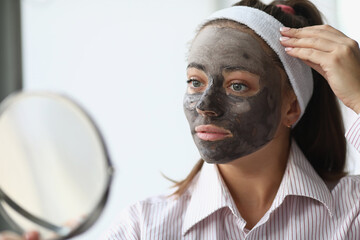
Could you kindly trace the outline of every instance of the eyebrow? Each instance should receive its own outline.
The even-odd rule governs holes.
[[[220,69],[223,69],[223,72],[229,73],[237,71],[243,71],[253,73],[258,75],[259,73],[255,71],[250,70],[242,66],[224,66]],[[205,66],[204,65],[193,62],[192,62],[188,64],[187,69],[191,68],[195,68],[205,72],[206,70]]]
[[[241,71],[245,71],[249,72],[249,70],[243,67],[239,66],[226,66],[222,67],[223,71],[228,72]]]
[[[239,71],[248,72],[254,74],[259,75],[259,72],[257,71],[252,70],[254,69],[250,69],[240,66],[225,66],[221,69],[223,69],[223,72],[227,73],[236,72],[234,71]]]
[[[205,66],[204,65],[192,62],[188,64],[187,69],[190,68],[195,68],[200,70],[205,71]]]

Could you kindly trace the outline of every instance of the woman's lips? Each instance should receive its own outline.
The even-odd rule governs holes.
[[[196,136],[205,141],[215,141],[222,140],[226,138],[231,137],[233,136],[231,132],[230,131],[220,127],[214,126],[216,125],[200,125],[196,127],[195,128]]]

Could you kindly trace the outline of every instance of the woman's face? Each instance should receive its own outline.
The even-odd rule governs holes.
[[[187,92],[184,97],[184,110],[190,126],[193,137],[202,158],[209,163],[226,163],[252,153],[256,151],[273,139],[281,120],[282,88],[281,74],[273,61],[266,53],[259,42],[249,34],[233,28],[221,28],[213,26],[209,26],[202,29],[193,42],[189,51],[187,72],[188,82]]]

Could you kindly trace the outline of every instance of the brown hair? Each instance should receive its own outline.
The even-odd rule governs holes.
[[[346,141],[344,135],[344,129],[340,109],[336,97],[325,79],[316,71],[312,69],[314,84],[314,91],[303,116],[296,126],[291,132],[292,137],[295,139],[300,148],[315,170],[323,180],[331,182],[337,181],[342,177],[346,175],[344,171],[346,156]],[[233,5],[236,6],[247,6],[259,9],[273,16],[286,26],[294,28],[323,24],[320,12],[317,9],[309,0],[272,1],[268,6],[257,0],[243,0]],[[173,195],[180,195],[185,192],[191,181],[201,169],[204,161],[200,159],[187,177],[183,180],[175,183],[176,190]],[[284,13],[280,8],[275,5],[280,4],[291,6],[295,11],[296,15]],[[216,25],[222,22],[232,22],[229,20],[215,20],[207,23],[200,28],[200,30],[206,26],[215,24]]]

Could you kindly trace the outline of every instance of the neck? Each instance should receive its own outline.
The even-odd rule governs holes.
[[[218,167],[221,174],[230,192],[241,215],[247,223],[246,227],[250,229],[257,223],[270,207],[274,199],[280,185],[286,166],[289,153],[290,143],[288,134],[286,134],[281,137],[274,138],[274,139],[261,149],[250,155],[235,160],[226,164],[219,164]]]

